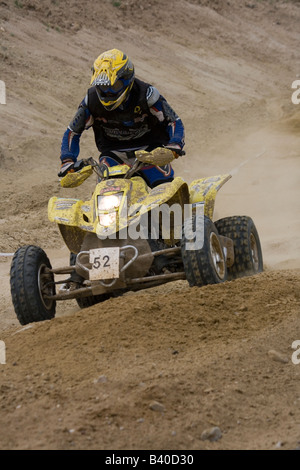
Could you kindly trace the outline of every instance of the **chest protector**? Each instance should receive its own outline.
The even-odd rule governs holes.
[[[147,89],[150,85],[138,79],[135,79],[129,98],[124,107],[109,111],[104,108],[100,102],[96,93],[95,87],[91,87],[88,91],[88,107],[94,119],[93,129],[95,136],[95,140],[98,150],[102,153],[106,151],[136,148],[144,146],[155,148],[155,147],[168,144],[169,139],[169,135],[167,131],[167,122],[160,122],[156,117],[151,114],[146,98]]]

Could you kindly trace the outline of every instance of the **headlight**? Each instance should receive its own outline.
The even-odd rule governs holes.
[[[109,226],[116,223],[117,217],[117,212],[120,206],[122,199],[123,193],[116,193],[114,194],[98,196],[98,212],[100,224],[104,226]]]
[[[115,209],[119,207],[121,202],[123,193],[117,193],[115,194],[99,196],[98,197],[98,211],[109,211]]]

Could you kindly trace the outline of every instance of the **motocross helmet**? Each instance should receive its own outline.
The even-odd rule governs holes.
[[[100,102],[106,110],[110,111],[115,109],[121,105],[127,99],[134,82],[134,66],[126,54],[117,49],[112,49],[101,54],[95,61],[92,68],[93,74],[91,80],[91,85],[95,87]]]

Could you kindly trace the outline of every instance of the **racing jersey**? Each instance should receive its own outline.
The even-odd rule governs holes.
[[[70,159],[76,162],[80,149],[80,138],[83,131],[92,127],[94,132],[96,146],[101,154],[114,150],[123,151],[132,151],[142,148],[150,151],[159,146],[165,146],[180,151],[184,145],[184,128],[181,120],[165,99],[155,87],[136,78],[128,99],[125,104],[111,111],[106,110],[100,102],[96,93],[95,87],[89,88],[87,94],[80,104],[75,115],[63,136],[61,147],[61,161]]]

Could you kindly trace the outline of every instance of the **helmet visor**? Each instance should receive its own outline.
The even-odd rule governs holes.
[[[96,92],[101,103],[107,110],[112,110],[119,106],[126,98],[131,88],[133,83],[132,79],[126,79],[120,78],[112,85],[109,83],[105,84],[99,83],[95,85]]]
[[[119,79],[112,85],[98,84],[97,87],[98,90],[103,97],[120,95],[119,94],[128,86],[129,81],[127,80]]]

